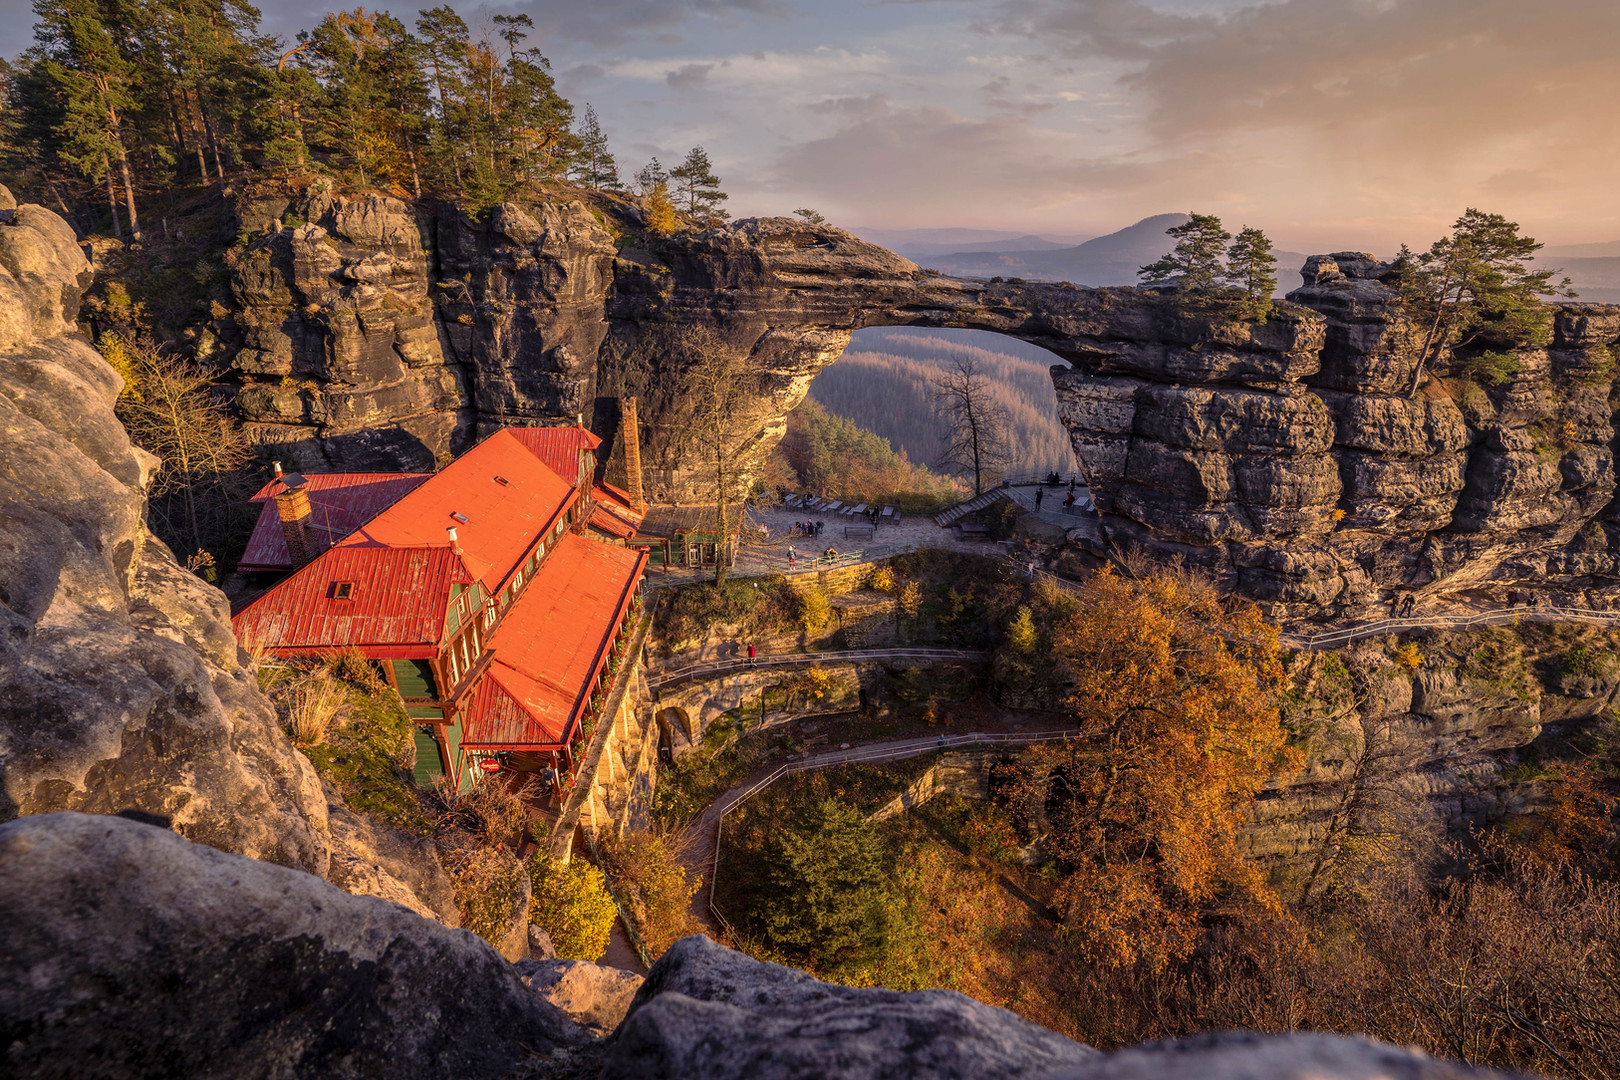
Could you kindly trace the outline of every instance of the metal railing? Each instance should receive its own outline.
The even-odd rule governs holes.
[[[1058,731],[1025,733],[1015,732],[978,732],[949,736],[925,737],[835,751],[794,762],[787,762],[722,805],[715,826],[714,850],[710,869],[709,912],[735,941],[736,930],[716,907],[715,898],[725,816],[785,775],[845,765],[897,760],[974,745],[1031,745],[1044,742],[1084,737],[1097,732],[1085,729],[1065,729]]]
[[[896,659],[984,661],[991,657],[987,650],[918,648],[866,649],[763,655],[750,659],[745,657],[694,664],[647,679],[654,693],[681,683],[728,672],[763,667],[813,666],[823,663],[848,663]]]
[[[1440,629],[1465,630],[1480,626],[1517,623],[1521,621],[1540,622],[1588,622],[1603,625],[1620,625],[1620,612],[1593,609],[1519,605],[1514,607],[1454,615],[1430,615],[1384,619],[1311,635],[1281,634],[1279,640],[1290,647],[1313,650],[1333,647],[1369,637],[1418,629]]]

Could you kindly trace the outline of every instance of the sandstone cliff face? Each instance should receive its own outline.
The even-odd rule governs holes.
[[[608,205],[612,219],[579,203],[497,207],[481,222],[452,207],[416,211],[386,196],[339,198],[317,191],[298,199],[243,208],[249,243],[236,253],[239,403],[257,439],[305,469],[426,468],[501,425],[572,422],[579,417],[607,440],[608,479],[621,479],[618,399],[639,397],[644,473],[650,498],[692,501],[706,485],[683,421],[688,374],[670,354],[669,336],[696,332],[747,361],[750,403],[731,435],[750,454],[770,450],[816,373],[839,356],[854,329],[883,324],[999,331],[1049,349],[1072,366],[1054,370],[1060,414],[1104,515],[1102,543],[1180,557],[1282,616],[1367,612],[1399,590],[1445,591],[1511,585],[1605,591],[1614,585],[1613,424],[1609,410],[1620,309],[1588,305],[1550,307],[1551,346],[1518,351],[1518,371],[1500,387],[1458,377],[1428,379],[1413,398],[1413,330],[1399,314],[1386,265],[1354,252],[1311,258],[1304,285],[1263,324],[1238,322],[1153,290],[943,279],[842,230],[782,218],[754,219],[657,242],[641,236],[629,210]]]
[[[237,648],[224,595],[178,565],[171,552],[145,529],[145,491],[157,460],[131,444],[113,409],[122,381],[73,326],[90,269],[65,222],[37,205],[16,206],[0,187],[0,627],[0,820],[66,810],[157,820],[198,843],[326,876],[354,891],[386,895],[417,910],[455,920],[448,882],[430,850],[328,802],[309,760],[294,749]]]
[[[1620,309],[1571,305],[1548,307],[1552,346],[1517,350],[1517,371],[1496,387],[1441,368],[1410,397],[1418,332],[1399,313],[1388,267],[1367,255],[1313,256],[1286,312],[1313,325],[1306,344],[1314,359],[1283,372],[1266,394],[1221,372],[1193,393],[1178,384],[1188,377],[1171,363],[1143,373],[1146,379],[1121,379],[1082,362],[1055,374],[1060,412],[1098,495],[1105,543],[1184,558],[1239,594],[1273,604],[1274,615],[1370,614],[1398,591],[1450,592],[1481,587],[1560,588],[1576,593],[1613,590],[1615,565],[1608,534],[1614,489],[1611,348],[1620,338]],[[1212,321],[1193,349],[1218,349],[1227,329]]]
[[[1527,624],[1468,632],[1435,632],[1405,638],[1410,653],[1397,659],[1394,639],[1367,640],[1331,653],[1301,654],[1293,660],[1294,680],[1287,711],[1308,755],[1301,772],[1275,780],[1255,803],[1244,836],[1248,853],[1271,863],[1290,900],[1319,855],[1332,859],[1345,833],[1400,838],[1403,844],[1467,840],[1471,829],[1532,810],[1546,795],[1536,780],[1516,780],[1511,774],[1527,749],[1553,742],[1607,715],[1620,695],[1620,665],[1612,660],[1613,641],[1599,628]],[[1582,658],[1571,671],[1571,657]]]
[[[321,874],[328,865],[325,804],[310,763],[294,751],[238,655],[224,596],[178,566],[170,552],[144,529],[145,484],[156,461],[131,444],[112,410],[121,380],[72,326],[89,268],[65,222],[39,206],[22,206],[0,228],[0,278],[5,324],[0,330],[0,612],[6,628],[0,650],[0,818],[70,809],[109,814],[132,812],[162,819],[199,842]]]

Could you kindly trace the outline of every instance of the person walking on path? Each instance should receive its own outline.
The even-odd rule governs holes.
[[[796,551],[794,547],[790,545],[788,549],[788,568],[791,570],[795,568],[796,564]]]
[[[756,665],[756,653],[755,646],[751,641],[748,646],[747,653],[748,659],[751,666]]]
[[[1035,494],[1035,508],[1037,512],[1040,510],[1044,496],[1044,489],[1038,488]]]
[[[1075,497],[1071,484],[1071,489],[1064,501],[1063,505],[1065,513],[1072,513],[1075,501]]]

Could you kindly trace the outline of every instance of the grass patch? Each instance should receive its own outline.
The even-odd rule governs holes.
[[[364,661],[343,657],[330,660],[297,661],[260,668],[260,685],[271,698],[320,777],[335,787],[347,806],[416,836],[431,836],[435,829],[415,786],[411,771],[414,755],[413,725],[394,691],[373,674]],[[320,741],[308,746],[308,729],[300,735],[298,724],[308,722],[297,711],[316,693],[335,698]]]

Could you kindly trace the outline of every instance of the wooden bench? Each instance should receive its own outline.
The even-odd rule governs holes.
[[[863,525],[857,524],[849,524],[844,527],[844,532],[846,539],[855,538],[873,539],[875,535],[875,526],[868,524]]]

